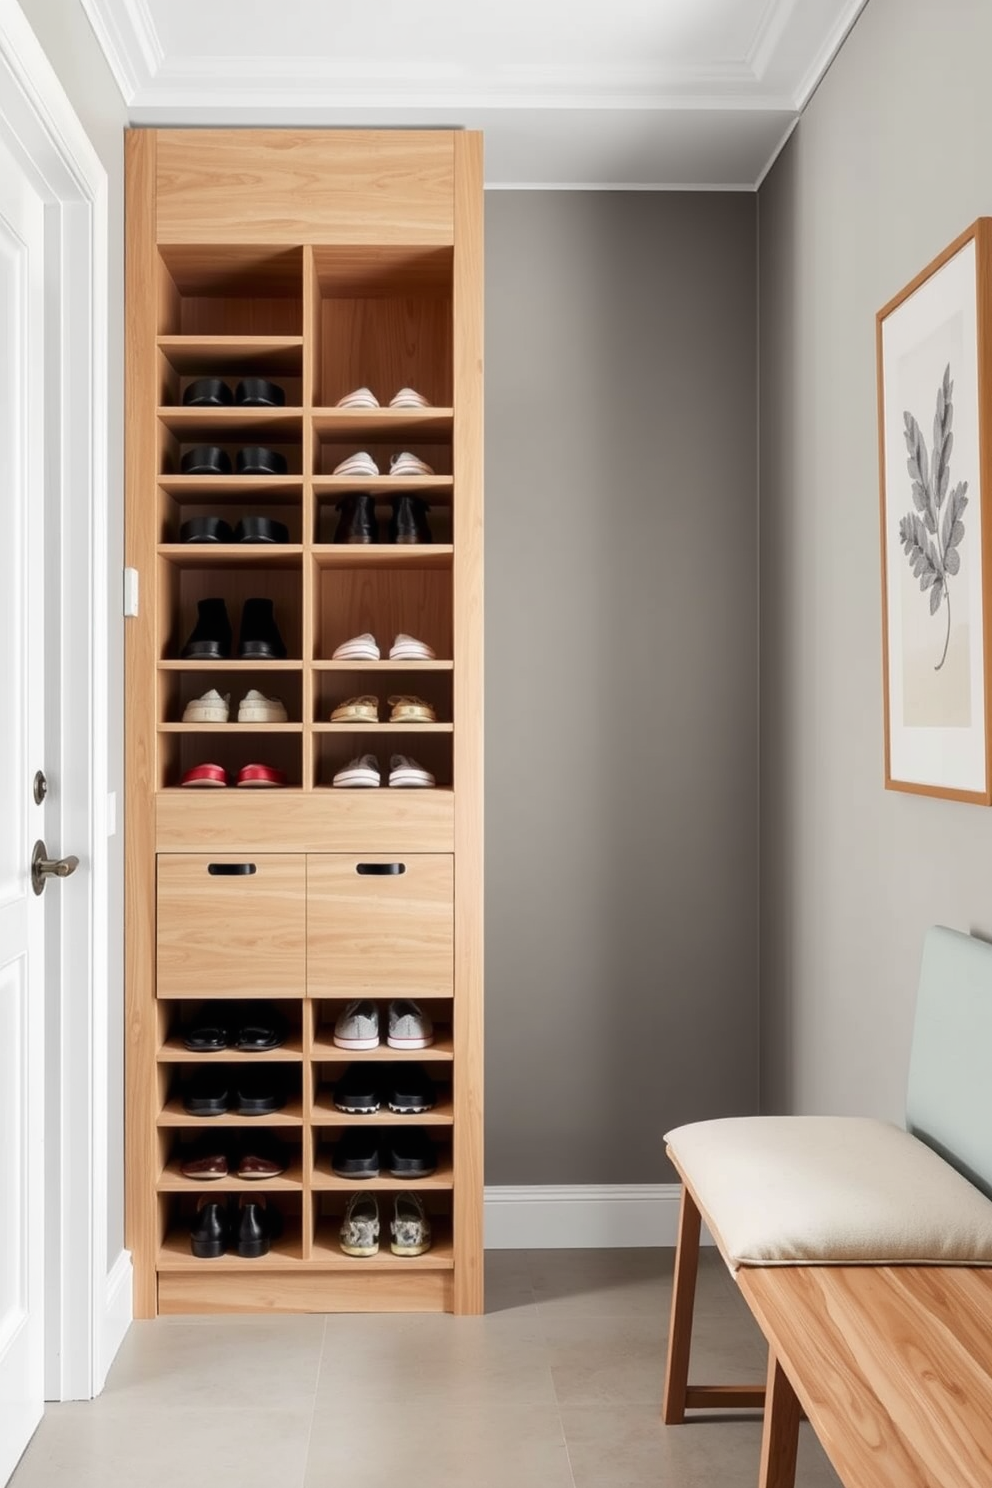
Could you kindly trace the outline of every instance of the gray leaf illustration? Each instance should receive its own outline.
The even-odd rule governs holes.
[[[932,483],[935,511],[939,511],[947,492],[950,474],[950,459],[953,448],[953,405],[952,400],[953,384],[948,363],[941,385],[938,389],[933,431],[933,452]]]
[[[916,420],[907,410],[904,414],[904,437],[909,455],[907,466],[912,484],[912,499],[917,510],[926,516],[930,514],[929,467],[928,455],[922,433]]]
[[[955,550],[962,540],[965,532],[962,518],[968,504],[967,492],[968,482],[960,482],[951,493],[945,510],[941,528],[941,539],[945,554],[945,565],[949,567],[947,556],[951,550]]]
[[[950,464],[953,447],[953,382],[949,362],[938,386],[933,427],[933,449],[930,457],[919,424],[911,411],[904,410],[904,437],[914,510],[900,520],[899,539],[922,592],[929,593],[930,616],[935,616],[943,603],[946,607],[946,630],[943,651],[934,669],[939,672],[946,662],[951,636],[951,597],[948,582],[961,572],[960,546],[966,533],[962,519],[968,503],[966,480],[950,490]]]

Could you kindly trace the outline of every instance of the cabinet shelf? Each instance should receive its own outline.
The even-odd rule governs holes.
[[[423,496],[432,495],[435,499],[446,498],[450,500],[454,485],[452,476],[393,476],[382,474],[378,476],[315,476],[313,482],[314,493],[318,496],[340,496],[358,492],[375,494],[390,498],[406,494]]]
[[[377,1177],[357,1180],[340,1176],[334,1173],[330,1165],[331,1158],[325,1154],[318,1158],[311,1180],[311,1188],[315,1191],[345,1193],[349,1194],[357,1190],[378,1192],[421,1191],[444,1191],[453,1189],[453,1172],[450,1157],[440,1158],[435,1173],[422,1178],[396,1177],[384,1171]]]
[[[291,570],[298,568],[303,551],[302,544],[226,544],[204,543],[162,543],[156,548],[159,556],[182,568],[209,568],[222,567],[235,569],[262,568],[273,570]]]
[[[415,1050],[397,1049],[381,1043],[376,1049],[358,1051],[342,1049],[333,1043],[333,1028],[321,1025],[313,1042],[311,1056],[314,1062],[342,1062],[355,1063],[370,1062],[375,1063],[398,1062],[449,1062],[455,1057],[451,1034],[439,1035],[428,1048]]]
[[[385,1235],[377,1255],[365,1258],[349,1257],[341,1251],[339,1241],[339,1221],[325,1221],[319,1224],[309,1259],[303,1259],[301,1241],[297,1238],[279,1238],[265,1257],[245,1259],[231,1253],[212,1260],[201,1260],[191,1255],[188,1231],[181,1229],[170,1231],[158,1253],[156,1265],[159,1272],[193,1272],[207,1274],[230,1272],[326,1271],[359,1274],[386,1271],[411,1272],[453,1269],[454,1261],[450,1224],[432,1218],[433,1241],[431,1249],[420,1257],[396,1257],[389,1250],[388,1216]]]
[[[248,660],[236,659],[204,660],[170,658],[161,660],[157,664],[158,671],[224,672],[228,671],[249,672],[302,672],[303,664],[299,659],[279,660]]]
[[[181,1127],[196,1128],[249,1127],[261,1130],[270,1127],[298,1127],[302,1125],[302,1105],[299,1097],[288,1101],[281,1110],[257,1116],[245,1116],[231,1112],[210,1116],[197,1116],[186,1111],[180,1097],[172,1097],[166,1103],[157,1120],[157,1125],[162,1128]]]
[[[267,438],[280,442],[298,443],[302,432],[303,409],[299,407],[249,407],[228,405],[222,407],[160,406],[157,411],[158,418],[170,433],[184,440],[216,440],[223,443],[239,440],[247,435]]]
[[[453,724],[449,722],[424,723],[356,722],[339,723],[333,722],[316,722],[310,726],[313,732],[319,734],[374,734],[402,736],[449,734],[453,733]]]
[[[368,568],[375,569],[451,569],[454,550],[451,544],[314,544],[311,551],[319,568],[326,569]]]
[[[289,1192],[300,1191],[303,1186],[303,1175],[299,1160],[290,1163],[285,1173],[273,1178],[248,1180],[239,1178],[235,1173],[221,1178],[205,1180],[190,1179],[181,1174],[179,1159],[172,1159],[167,1164],[156,1185],[156,1191],[161,1194],[176,1193],[204,1194],[217,1193]]]
[[[159,335],[155,343],[177,373],[193,376],[210,374],[240,376],[244,373],[298,375],[301,364],[303,336],[205,335]]]
[[[181,502],[197,503],[205,499],[222,505],[260,503],[276,505],[298,505],[302,499],[302,477],[298,475],[274,476],[250,475],[194,475],[174,474],[159,477],[158,484],[161,490]]]
[[[170,1038],[157,1050],[158,1063],[184,1063],[196,1067],[202,1064],[219,1063],[226,1064],[241,1063],[258,1065],[272,1063],[301,1063],[303,1058],[302,1043],[298,1036],[292,1036],[276,1049],[254,1052],[230,1049],[215,1051],[190,1051],[179,1038]]]
[[[447,672],[454,671],[454,662],[449,660],[395,661],[386,658],[378,661],[365,661],[323,660],[313,661],[310,665],[314,671],[340,672]]]
[[[302,735],[303,727],[301,723],[243,723],[234,719],[224,723],[199,723],[167,722],[158,724],[158,732],[164,734],[228,735],[232,733],[243,735],[256,734],[291,734]]]
[[[450,439],[453,425],[453,412],[451,408],[400,409],[385,407],[368,410],[341,408],[314,408],[312,412],[313,427],[318,436],[334,439],[354,438],[359,440],[373,438],[405,439],[436,442]]]
[[[378,1112],[361,1115],[339,1111],[333,1106],[331,1092],[322,1086],[313,1104],[310,1123],[315,1126],[332,1127],[343,1127],[357,1125],[376,1127],[400,1125],[413,1126],[453,1126],[453,1108],[450,1096],[444,1095],[430,1111],[411,1113],[396,1113],[383,1106]],[[342,1063],[349,1062],[351,1057],[347,1051],[336,1048],[334,1058]]]

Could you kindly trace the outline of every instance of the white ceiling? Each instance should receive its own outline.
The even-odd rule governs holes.
[[[604,6],[577,0],[82,0],[136,124],[196,124],[462,126],[486,131],[486,185],[498,187],[752,188],[760,181],[866,0],[609,0]]]

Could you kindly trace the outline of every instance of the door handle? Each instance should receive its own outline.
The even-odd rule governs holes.
[[[241,863],[209,863],[207,870],[210,876],[250,876],[256,874],[256,864],[247,862]]]
[[[74,873],[79,863],[78,857],[72,855],[59,859],[49,859],[44,842],[40,839],[35,843],[31,860],[31,876],[34,893],[39,896],[43,893],[48,877],[65,878]]]
[[[359,875],[384,876],[403,875],[406,870],[405,864],[396,862],[388,863],[375,863],[361,862],[356,865],[356,871]]]

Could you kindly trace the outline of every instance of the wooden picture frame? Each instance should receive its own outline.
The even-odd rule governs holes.
[[[986,805],[992,804],[992,675],[992,337],[992,218],[980,218],[876,314],[886,788]]]

